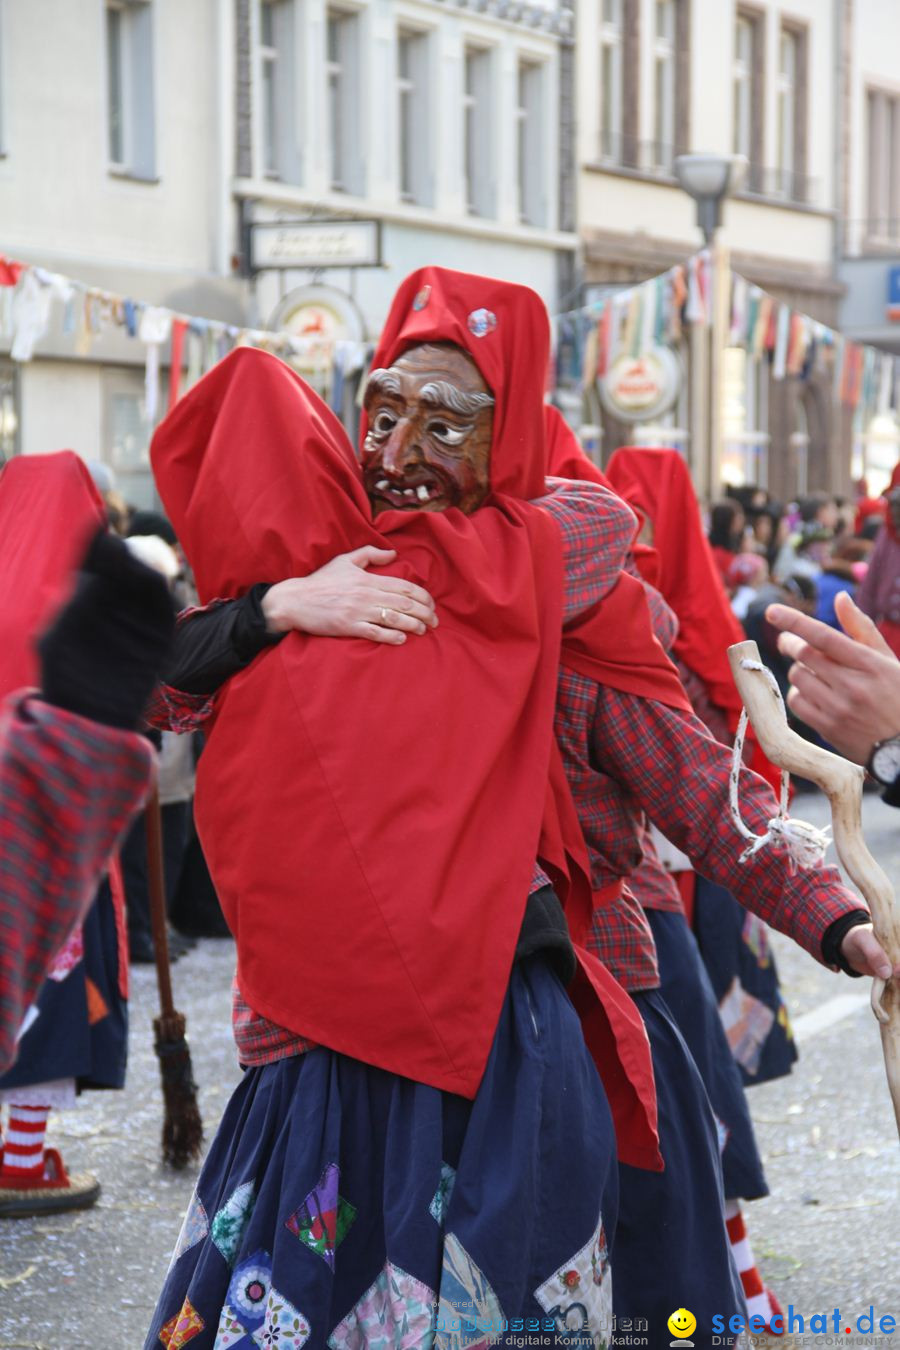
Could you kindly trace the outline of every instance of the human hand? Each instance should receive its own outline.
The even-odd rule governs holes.
[[[840,945],[840,953],[850,966],[861,975],[868,975],[888,980],[892,974],[900,979],[900,963],[892,973],[890,960],[875,937],[871,924],[859,924],[849,929]]]
[[[817,730],[839,752],[860,765],[865,765],[874,744],[900,733],[900,665],[870,619],[858,609],[846,593],[838,595],[835,605],[836,613],[846,631],[842,633],[785,605],[772,605],[766,609],[766,619],[779,630],[778,649],[795,662],[790,671],[789,707],[803,721]]]
[[[407,633],[422,635],[438,624],[433,599],[423,588],[403,579],[366,573],[367,566],[387,566],[396,559],[396,551],[365,546],[350,553],[337,556],[317,571],[306,577],[291,578],[270,587],[261,603],[269,632],[278,633],[295,630],[321,636],[365,638],[377,642],[399,645],[405,642]]]

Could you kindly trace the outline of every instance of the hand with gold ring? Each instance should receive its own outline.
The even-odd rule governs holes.
[[[288,579],[270,587],[261,603],[268,630],[274,633],[295,630],[322,636],[361,637],[377,642],[399,645],[406,641],[407,634],[423,635],[438,624],[433,598],[422,587],[400,578],[366,571],[369,566],[385,567],[396,559],[396,552],[367,546],[347,554],[339,555],[312,575]]]

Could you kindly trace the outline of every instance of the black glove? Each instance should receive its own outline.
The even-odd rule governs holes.
[[[175,629],[175,611],[166,579],[133,556],[121,540],[101,529],[92,539],[82,563],[74,595],[53,620],[37,643],[42,669],[42,693],[46,702],[113,727],[135,730],[169,652]]]

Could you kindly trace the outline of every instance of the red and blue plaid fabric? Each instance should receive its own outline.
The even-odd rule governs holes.
[[[824,866],[791,874],[787,848],[777,840],[745,862],[739,861],[746,844],[732,822],[728,807],[731,750],[714,739],[695,715],[597,684],[567,669],[561,673],[557,706],[557,732],[579,816],[589,846],[595,890],[632,874],[641,859],[642,813],[688,856],[699,873],[731,891],[747,909],[800,944],[821,963],[821,940],[830,924],[861,903],[842,884],[836,867]],[[652,972],[644,945],[626,917],[606,910],[596,916],[589,944],[627,989],[645,988]],[[778,806],[769,787],[758,775],[746,770],[741,779],[741,808],[746,825],[757,834],[764,833]]]
[[[107,727],[44,703],[37,696],[19,693],[5,704],[0,725],[0,1071],[11,1062],[16,1035],[50,964],[88,908],[117,841],[147,794],[155,757],[149,742],[138,734]]]

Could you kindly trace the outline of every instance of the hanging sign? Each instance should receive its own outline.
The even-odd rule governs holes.
[[[250,225],[251,239],[251,267],[253,271],[276,269],[317,269],[378,266],[381,262],[380,222],[373,220],[310,220],[299,222],[254,222]]]
[[[681,362],[669,347],[657,346],[636,356],[624,355],[617,358],[599,382],[600,398],[608,412],[621,420],[636,422],[652,419],[665,413],[673,407],[680,391],[683,377]]]
[[[292,356],[292,363],[300,369],[318,369],[331,364],[336,343],[344,341],[361,342],[365,334],[363,319],[350,296],[333,287],[321,285],[295,288],[282,298],[270,319],[270,329],[285,332],[303,341],[302,351]]]

